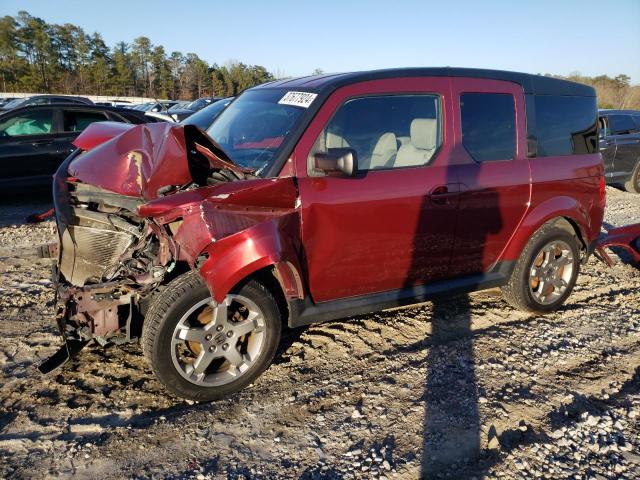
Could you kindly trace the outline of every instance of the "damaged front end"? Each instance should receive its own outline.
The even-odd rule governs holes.
[[[102,122],[91,126],[74,142],[78,149],[60,167],[54,178],[54,201],[59,238],[58,261],[54,274],[56,293],[56,321],[65,343],[62,349],[39,367],[44,374],[60,367],[92,339],[101,344],[130,342],[140,336],[142,316],[158,287],[175,273],[200,266],[199,253],[222,236],[211,229],[211,215],[219,214],[220,202],[243,188],[229,188],[229,183],[244,179],[258,188],[271,180],[259,179],[248,170],[233,164],[212,140],[195,127],[159,123],[126,127]],[[247,227],[246,222],[235,222],[225,236]],[[225,194],[215,194],[226,183]]]
[[[130,340],[136,336],[131,327],[140,299],[153,290],[171,267],[169,254],[165,245],[161,245],[161,237],[153,236],[153,228],[148,221],[138,217],[136,210],[143,200],[130,197],[119,197],[105,190],[65,178],[57,178],[54,190],[59,236],[58,262],[54,274],[56,293],[56,322],[65,341],[63,349],[39,368],[45,373],[62,365],[93,338],[103,344],[110,341],[121,342]]]

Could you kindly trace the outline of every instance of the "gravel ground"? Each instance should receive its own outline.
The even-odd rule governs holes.
[[[523,314],[509,307],[494,290],[484,292],[287,332],[274,364],[251,387],[229,399],[210,404],[194,404],[169,397],[152,375],[137,345],[110,348],[86,347],[78,361],[57,375],[41,377],[34,366],[55,351],[60,343],[51,320],[53,297],[47,260],[32,261],[8,256],[0,266],[0,477],[17,478],[65,477],[94,478],[548,478],[587,479],[640,478],[640,269],[622,261],[610,270],[592,259],[582,270],[575,291],[561,311],[543,316]],[[54,224],[15,225],[27,213],[46,209],[46,202],[0,208],[0,245],[5,248],[37,246],[54,238]],[[640,198],[608,187],[607,228],[640,221]]]

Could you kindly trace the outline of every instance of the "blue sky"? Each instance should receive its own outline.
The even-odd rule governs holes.
[[[167,51],[194,52],[207,61],[221,64],[234,59],[251,64],[260,64],[272,71],[289,76],[306,75],[317,67],[329,72],[408,66],[452,66],[494,68],[537,73],[567,74],[577,72],[587,75],[627,73],[632,79],[632,83],[640,84],[640,0],[618,0],[614,2],[574,0],[447,1],[443,2],[390,0],[380,1],[317,0],[313,2],[268,0],[221,1],[115,0],[0,0],[0,15],[14,15],[21,9],[52,23],[72,23],[80,25],[88,32],[99,31],[110,46],[121,40],[129,42],[140,35],[148,36],[153,43],[163,45]]]

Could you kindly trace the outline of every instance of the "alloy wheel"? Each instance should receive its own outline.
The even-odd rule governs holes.
[[[574,269],[574,256],[571,248],[565,241],[559,240],[555,240],[546,244],[536,256],[530,269],[529,282],[530,291],[535,301],[542,305],[548,305],[553,303],[563,296],[568,287],[572,277]]]
[[[263,351],[265,344],[265,318],[258,306],[252,300],[240,295],[228,295],[223,302],[217,303],[210,298],[198,302],[184,314],[178,322],[172,335],[171,346],[173,364],[182,377],[194,384],[208,387],[225,385],[235,380],[245,373],[256,361]]]

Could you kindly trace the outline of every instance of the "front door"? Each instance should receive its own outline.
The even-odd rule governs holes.
[[[459,182],[448,161],[453,140],[448,78],[403,78],[359,83],[339,89],[326,101],[305,133],[294,153],[298,178],[302,212],[302,236],[311,295],[315,302],[320,302],[380,292],[412,288],[447,276],[457,209]],[[313,154],[330,152],[334,148],[349,148],[357,155],[359,170],[357,177],[329,176],[313,168]]]
[[[54,172],[58,162],[55,134],[53,109],[45,108],[6,115],[0,122],[0,182],[6,186],[11,186],[15,181],[19,181],[23,185],[50,182],[50,176]]]

